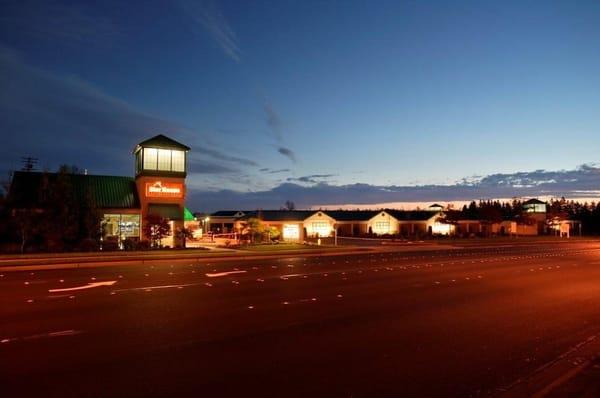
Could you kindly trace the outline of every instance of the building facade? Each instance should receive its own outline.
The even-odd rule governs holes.
[[[44,197],[51,188],[58,186],[59,181],[71,191],[76,201],[88,203],[99,211],[102,217],[103,239],[108,242],[116,242],[121,248],[125,240],[139,241],[146,239],[143,233],[144,224],[150,215],[165,218],[169,224],[171,232],[161,243],[164,247],[178,247],[184,245],[176,232],[185,226],[200,228],[199,224],[185,207],[186,194],[187,158],[189,147],[163,135],[158,135],[138,144],[133,151],[135,162],[135,177],[79,174],[68,174],[41,172],[15,172],[12,179],[8,197],[9,201],[15,209],[23,208],[44,210]]]

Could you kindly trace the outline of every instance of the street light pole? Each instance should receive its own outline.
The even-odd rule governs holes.
[[[334,246],[337,246],[337,224],[334,223]]]

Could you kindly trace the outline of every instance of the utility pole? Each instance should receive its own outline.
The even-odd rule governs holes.
[[[21,157],[21,161],[23,165],[22,169],[21,170],[23,171],[30,172],[35,170],[35,167],[39,159],[29,156],[26,157]]]

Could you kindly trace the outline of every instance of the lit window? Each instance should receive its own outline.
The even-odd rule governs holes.
[[[174,151],[176,150],[172,151],[172,171],[177,172],[184,172],[185,170],[185,152],[183,151]]]
[[[329,236],[331,232],[331,228],[327,222],[313,222],[312,225],[312,232],[314,235],[325,236]]]
[[[155,170],[157,169],[157,165],[158,151],[156,148],[144,148],[144,166],[143,168],[147,170]]]
[[[284,224],[283,227],[283,236],[284,240],[299,240],[299,225],[293,224]]]
[[[107,237],[115,236],[121,239],[132,237],[140,238],[140,215],[138,214],[133,215],[119,214],[105,214],[103,218],[103,223],[104,235]]]
[[[390,223],[388,222],[375,222],[373,228],[373,232],[376,234],[386,234],[390,233]]]
[[[452,226],[451,224],[447,224],[436,222],[432,226],[431,230],[433,234],[445,235],[449,235],[452,231]]]
[[[162,149],[158,149],[158,170],[165,171],[171,171],[171,150]]]

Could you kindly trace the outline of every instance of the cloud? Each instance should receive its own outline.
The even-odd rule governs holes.
[[[273,108],[271,104],[265,102],[264,106],[264,110],[266,114],[266,122],[273,134],[277,141],[280,142],[283,140],[283,136],[282,132],[283,128],[283,124],[281,118],[278,114]]]
[[[295,154],[291,149],[284,146],[284,134],[283,127],[284,125],[280,116],[269,102],[265,101],[263,108],[265,112],[266,116],[266,123],[272,136],[275,140],[277,145],[277,152],[284,156],[288,158],[295,163],[297,162],[297,158]]]
[[[218,8],[214,1],[202,1],[180,0],[178,3],[189,18],[196,24],[201,26],[204,30],[208,32],[224,53],[231,59],[237,63],[241,62],[241,53],[236,34]]]
[[[258,171],[268,174],[272,174],[285,173],[292,171],[291,170],[287,168],[281,169],[275,169],[275,170],[268,168],[262,168]]]
[[[3,141],[0,147],[0,171],[18,168],[20,156],[29,155],[39,158],[39,167],[53,170],[62,163],[75,164],[94,173],[130,175],[133,162],[131,151],[136,143],[156,134],[165,134],[192,145],[198,140],[207,141],[202,135],[175,122],[156,117],[139,110],[121,99],[108,95],[92,85],[78,78],[61,76],[25,64],[14,51],[0,45],[0,129],[3,133]],[[190,171],[198,173],[223,173],[236,172],[238,166],[256,166],[256,162],[224,153],[217,149],[204,147],[201,151],[190,153]]]
[[[187,167],[189,175],[198,174],[227,174],[240,172],[237,169],[221,164],[209,161],[202,159],[197,159],[188,157],[188,167]]]
[[[284,156],[288,157],[292,162],[296,163],[297,161],[296,155],[295,154],[291,149],[284,147],[279,147],[277,151]]]
[[[551,171],[541,170],[502,174],[494,174],[482,177],[478,181],[466,183],[460,182],[452,185],[386,186],[360,183],[343,185],[332,185],[325,182],[318,182],[313,185],[302,185],[290,182],[286,182],[268,190],[252,192],[242,192],[227,190],[208,192],[191,192],[189,201],[193,207],[195,203],[202,203],[202,210],[276,208],[286,200],[293,200],[299,209],[320,205],[369,204],[400,202],[450,201],[466,201],[484,199],[521,197],[525,198],[543,196],[575,198],[581,200],[598,201],[600,197],[600,166],[585,164],[573,170]]]
[[[335,174],[312,174],[314,175],[310,175],[298,177],[291,177],[287,178],[287,181],[290,182],[296,181],[299,182],[313,184],[321,183],[323,179],[327,179],[336,176]]]
[[[83,4],[63,4],[32,0],[34,1],[16,1],[3,4],[2,14],[0,18],[0,24],[11,31],[15,31],[38,39],[67,42],[90,43],[99,44],[114,40],[119,34],[118,28],[110,19],[97,15],[97,12],[93,14]]]
[[[211,149],[204,147],[202,149],[202,153],[210,156],[216,159],[240,164],[246,166],[258,166],[258,163],[252,160],[238,157],[225,154],[217,150]]]

